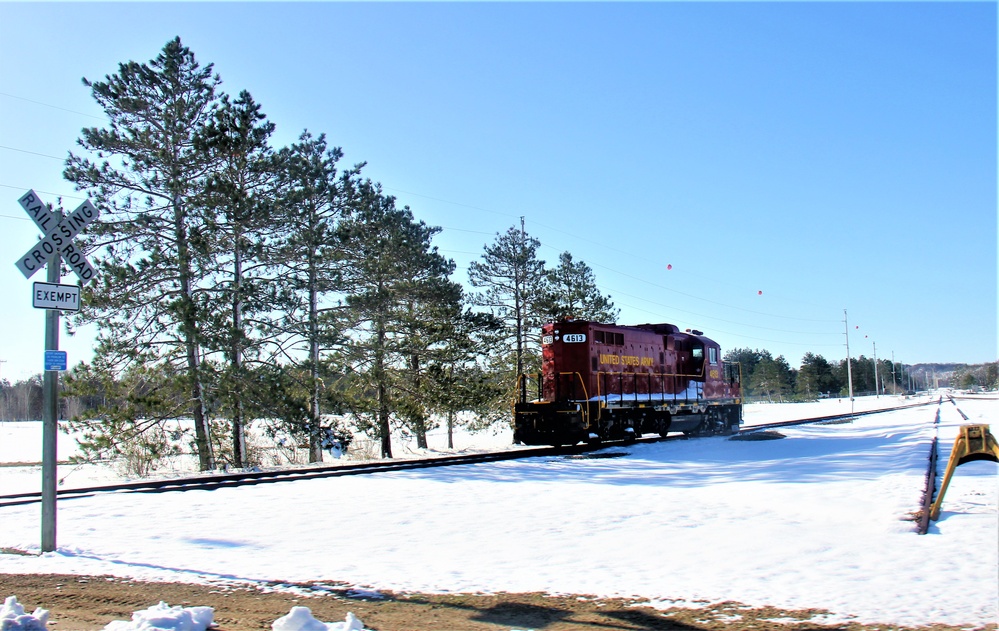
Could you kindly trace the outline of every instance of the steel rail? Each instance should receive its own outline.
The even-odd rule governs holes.
[[[851,419],[855,417],[863,416],[932,405],[936,405],[940,401],[927,401],[885,408],[825,416],[755,425],[740,430],[739,434],[751,433],[763,429],[772,429],[807,424],[820,423],[839,420]]]
[[[420,459],[415,459],[342,465],[323,465],[302,468],[210,474],[189,477],[136,481],[116,484],[57,490],[58,499],[70,499],[106,493],[162,492],[196,490],[211,490],[264,483],[318,479],[330,477],[410,470],[425,468],[494,462],[515,459],[585,451],[588,446],[580,446],[556,448],[551,447],[531,448],[499,452]],[[28,492],[0,496],[0,507],[22,505],[41,501],[41,492]]]

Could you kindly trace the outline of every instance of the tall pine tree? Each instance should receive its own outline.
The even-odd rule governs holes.
[[[201,469],[214,468],[201,372],[204,313],[209,299],[201,282],[214,264],[212,241],[204,232],[205,216],[195,202],[206,186],[206,174],[216,166],[215,157],[197,148],[195,138],[212,119],[219,102],[216,92],[220,79],[212,74],[212,64],[202,68],[178,37],[168,43],[150,63],[122,62],[117,73],[101,81],[83,80],[110,121],[107,127],[83,129],[78,145],[97,159],[70,154],[64,177],[95,197],[104,214],[88,231],[89,248],[102,248],[95,262],[99,272],[96,283],[88,287],[81,319],[99,323],[98,351],[125,362],[162,359],[177,365],[189,395],[187,414],[194,419],[197,450]]]
[[[226,362],[221,377],[221,397],[230,416],[233,466],[248,467],[244,427],[247,422],[243,401],[248,389],[254,382],[244,365],[247,352],[255,346],[250,334],[253,325],[252,316],[271,311],[276,304],[268,298],[263,253],[265,233],[269,228],[275,192],[274,162],[269,140],[275,126],[266,117],[248,92],[243,91],[234,102],[225,96],[213,119],[200,136],[198,146],[218,158],[218,166],[208,179],[204,198],[207,226],[212,237],[220,242],[213,248],[219,251],[219,281],[211,303],[226,307],[219,315],[211,343],[223,352]]]
[[[341,238],[340,224],[352,214],[358,193],[357,177],[363,163],[341,171],[338,164],[344,154],[340,147],[328,147],[324,134],[317,137],[306,131],[300,135],[298,142],[278,153],[279,186],[285,192],[279,202],[281,230],[274,252],[273,262],[277,283],[283,288],[282,315],[271,327],[276,337],[284,342],[279,359],[303,369],[288,374],[306,374],[302,390],[307,393],[309,417],[306,427],[298,429],[308,435],[311,462],[321,462],[324,431],[322,424],[322,352],[344,345],[344,336],[339,324],[338,310],[342,310],[342,294],[345,290],[344,269],[347,259]]]
[[[566,319],[588,320],[606,323],[616,323],[619,312],[615,307],[609,296],[604,296],[597,287],[592,269],[583,261],[574,261],[570,252],[563,252],[559,258],[559,265],[546,271],[538,302],[538,309],[546,320],[555,321]]]
[[[498,235],[493,244],[485,246],[482,261],[472,261],[468,272],[470,284],[481,291],[472,296],[473,304],[486,308],[504,324],[504,334],[500,351],[506,356],[511,352],[514,375],[524,374],[529,344],[529,336],[540,324],[542,319],[536,305],[545,274],[544,261],[537,258],[537,251],[540,246],[539,241],[527,235],[522,222],[521,228],[510,227],[503,235]]]
[[[440,255],[431,243],[432,237],[440,230],[415,220],[409,207],[397,208],[394,197],[383,195],[380,186],[366,183],[362,202],[350,220],[340,227],[347,258],[343,271],[345,283],[352,289],[346,298],[345,319],[352,332],[353,359],[362,378],[361,387],[372,400],[365,414],[380,444],[383,457],[392,457],[391,436],[391,419],[401,413],[413,412],[414,400],[406,397],[398,382],[400,375],[414,360],[418,361],[426,342],[414,338],[427,332],[418,320],[431,312],[430,305],[448,301],[456,286],[446,280],[454,268],[453,263]]]

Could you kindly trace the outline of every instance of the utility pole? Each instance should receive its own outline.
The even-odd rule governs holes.
[[[3,400],[0,404],[0,423],[6,420],[5,418],[7,405],[6,404],[6,396],[4,392]],[[6,360],[0,360],[0,384],[3,384],[2,377],[2,365],[8,361]]]
[[[854,411],[854,400],[853,391],[852,374],[850,353],[849,346],[849,332],[848,325],[847,310],[844,308],[844,320],[846,340],[846,354],[849,390],[849,398],[851,406],[851,415]]]
[[[892,366],[893,388],[893,394],[897,394],[898,387],[896,380],[896,373],[894,355],[894,351],[892,350]]]
[[[873,347],[874,362],[875,382],[875,388],[876,398],[880,397],[879,381],[878,370],[878,364],[876,350],[876,342],[872,341]]]

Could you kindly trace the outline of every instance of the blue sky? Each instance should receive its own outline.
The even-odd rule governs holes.
[[[371,3],[72,4],[0,3],[0,200],[0,247],[10,259],[0,277],[4,306],[0,375],[16,380],[41,369],[44,316],[30,307],[30,287],[13,262],[38,236],[16,201],[29,187],[72,210],[83,198],[61,179],[62,162],[84,126],[102,125],[102,114],[79,79],[101,79],[125,61],[147,62],[178,34],[203,64],[213,63],[227,93],[249,90],[277,128],[273,144],[284,147],[306,129],[344,148],[346,163],[367,161],[365,172],[427,223],[444,228],[434,243],[458,264],[458,281],[495,235],[525,219],[527,232],[542,241],[541,257],[552,263],[566,249],[593,268],[599,285],[621,309],[621,323],[667,322],[704,331],[724,347],[765,348],[796,366],[807,350],[834,360],[845,358],[844,309],[848,310],[851,355],[891,357],[906,363],[997,360],[997,19],[995,3]],[[63,343],[72,363],[89,355],[87,331]]]

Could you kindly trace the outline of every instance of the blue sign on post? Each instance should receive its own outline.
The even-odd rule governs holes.
[[[67,355],[66,351],[52,350],[45,350],[45,370],[65,371],[67,368]]]

